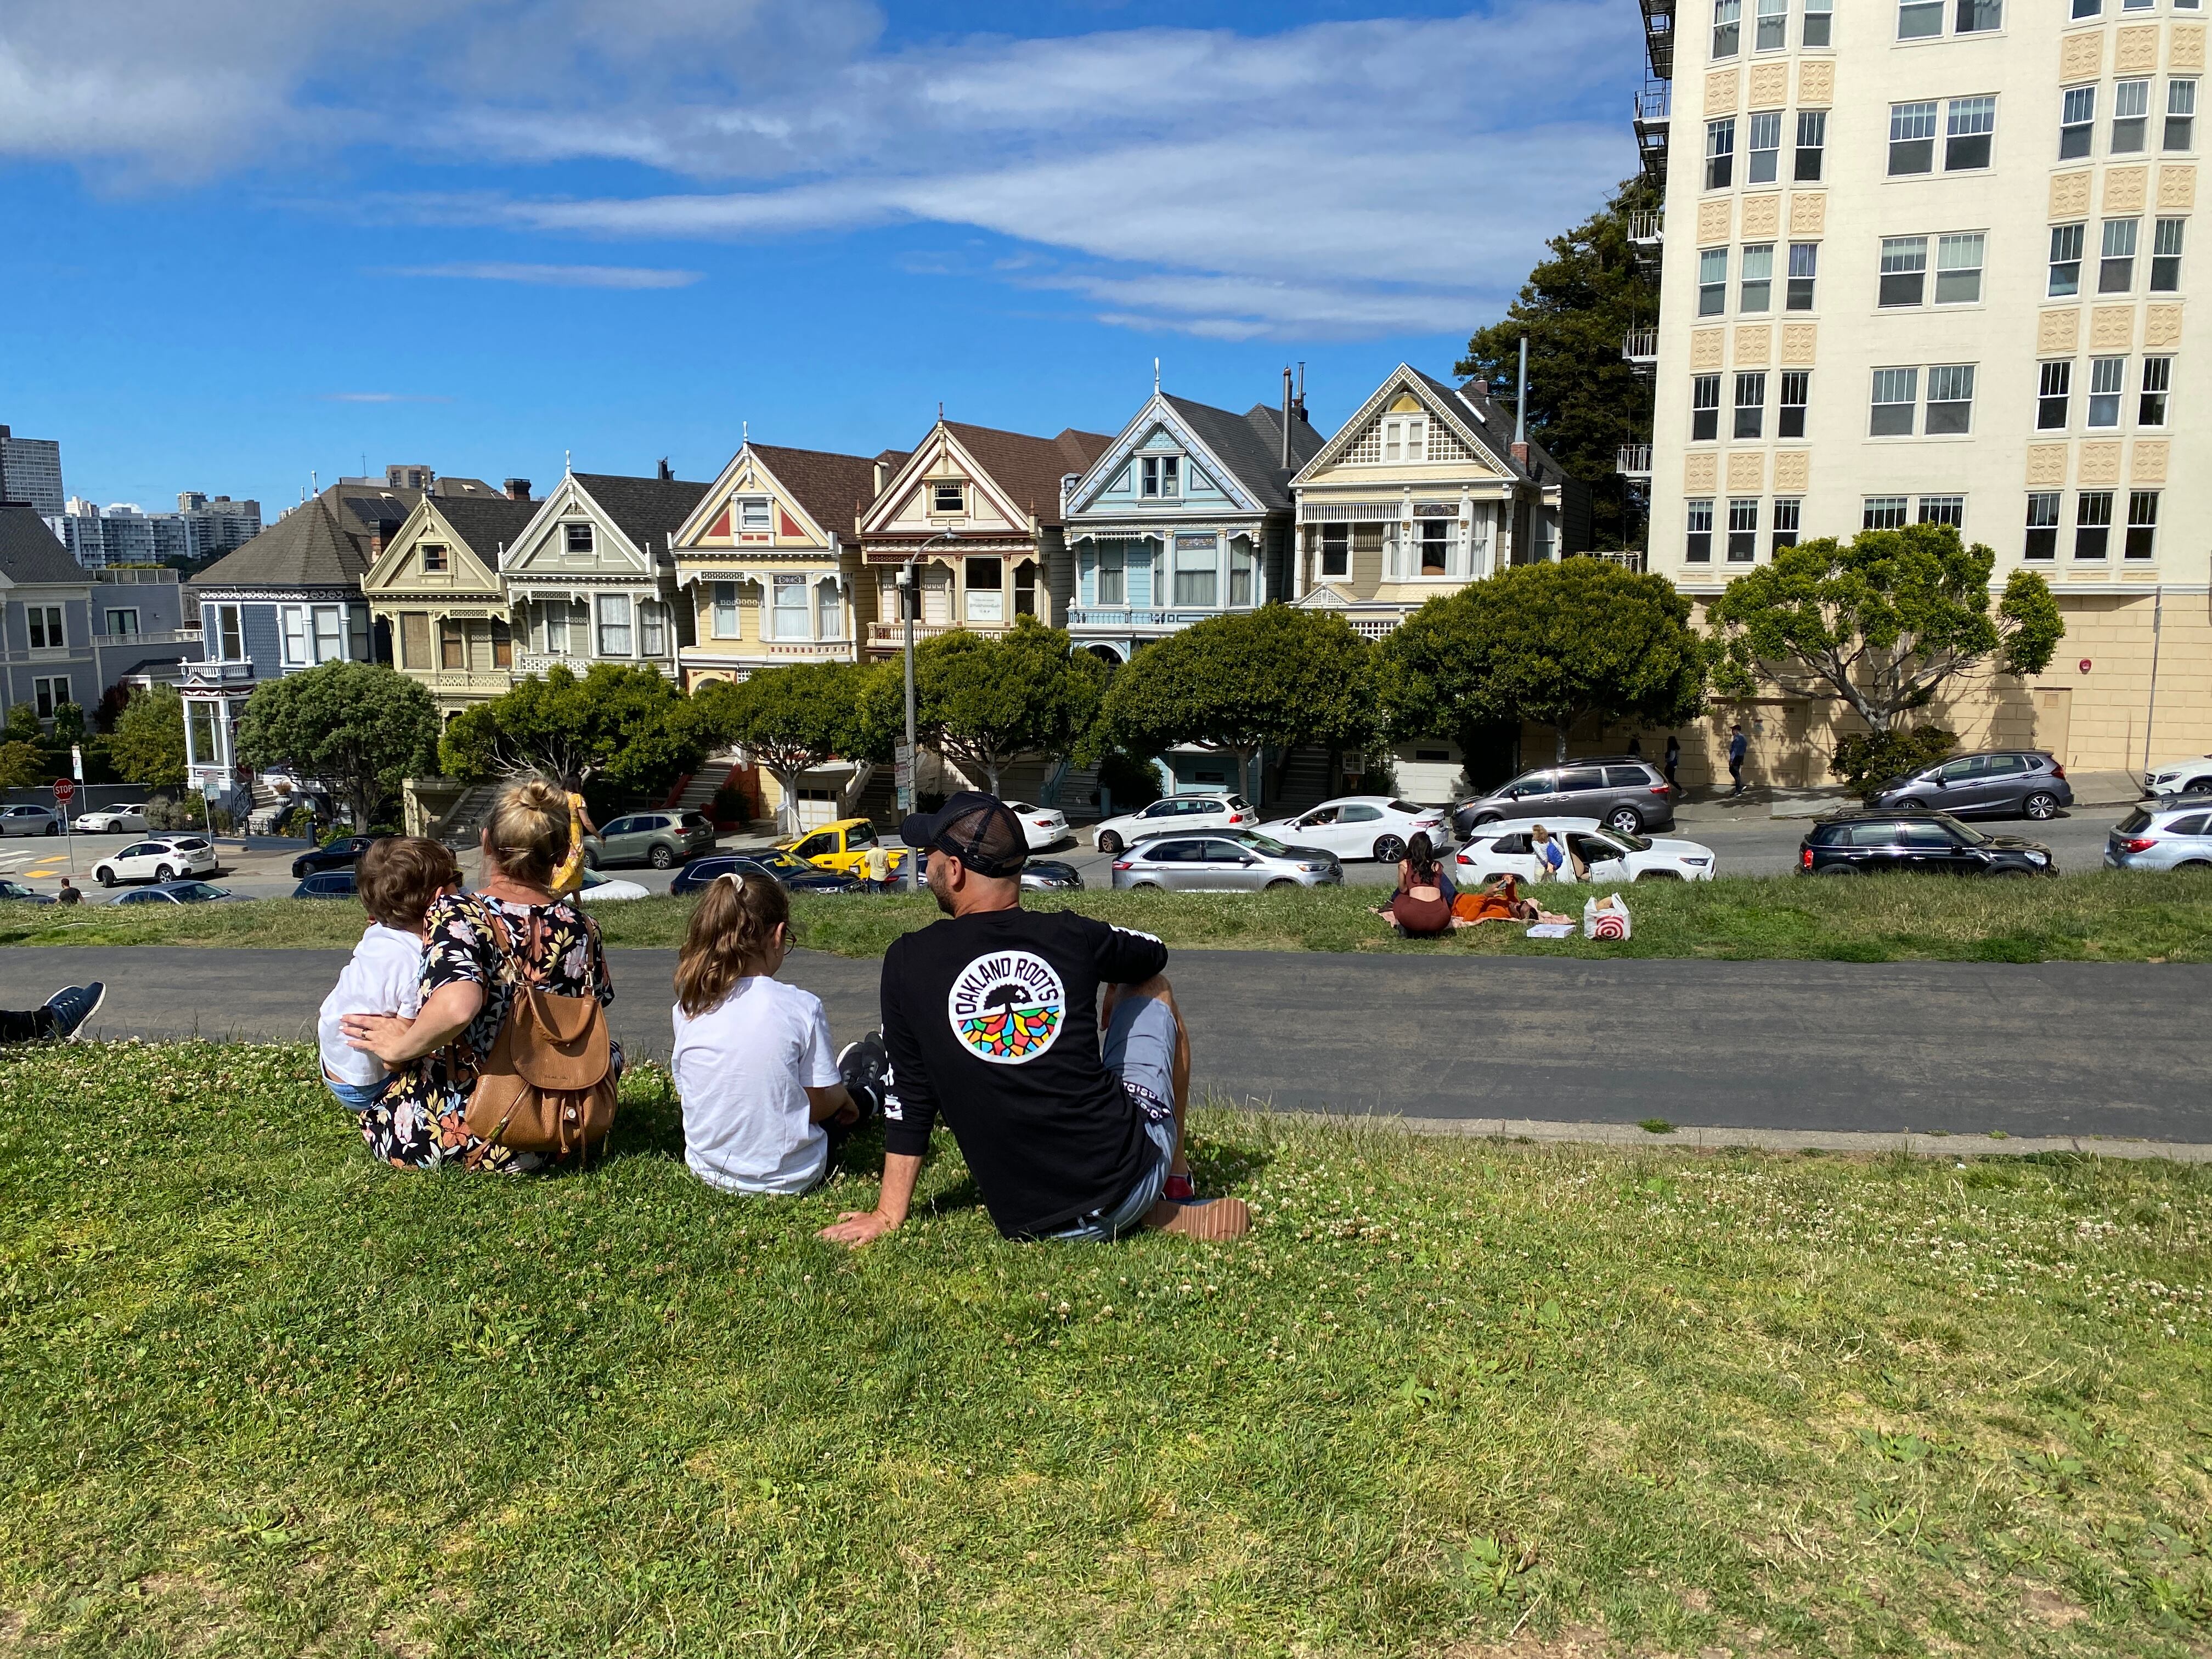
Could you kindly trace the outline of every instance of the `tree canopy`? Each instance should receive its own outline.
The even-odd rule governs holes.
[[[957,629],[922,642],[915,651],[917,741],[985,778],[987,789],[996,794],[1004,768],[1022,757],[1067,756],[1097,719],[1109,672],[1102,660],[1074,647],[1068,635],[1024,616],[1002,635]],[[878,730],[903,737],[903,676],[894,669],[871,687],[871,722]]]
[[[304,778],[323,781],[347,807],[358,828],[374,822],[407,775],[428,771],[437,750],[439,716],[428,691],[416,681],[389,667],[359,662],[333,662],[258,685],[238,721],[237,744],[240,758],[257,767],[290,766]]]
[[[1381,706],[1393,735],[1460,738],[1486,721],[1533,722],[1553,728],[1558,758],[1564,760],[1571,728],[1585,720],[1659,726],[1686,722],[1699,708],[1707,662],[1706,646],[1689,626],[1690,602],[1662,577],[1635,574],[1606,560],[1573,557],[1561,562],[1512,568],[1426,604],[1387,639],[1381,648]]]
[[[869,692],[872,684],[888,676],[881,667],[847,663],[801,663],[757,671],[743,682],[716,682],[700,688],[692,699],[700,733],[713,742],[743,746],[775,777],[783,794],[787,827],[795,832],[799,781],[805,773],[838,758],[873,763],[890,758],[893,739],[887,730],[878,730],[869,723]]]
[[[114,716],[112,730],[104,741],[107,759],[125,781],[151,787],[174,787],[185,783],[186,773],[183,700],[173,687],[161,685],[131,695]]]
[[[1965,545],[1954,526],[1931,524],[1858,532],[1848,544],[1826,537],[1777,551],[1771,562],[1738,576],[1706,610],[1724,654],[1714,674],[1717,688],[1736,696],[1771,684],[1790,695],[1847,704],[1876,732],[1888,732],[1902,714],[1928,706],[1951,680],[1984,671],[2027,677],[2047,666],[2065,629],[2057,605],[2041,574],[2015,568],[1992,614],[1989,586],[1996,556],[1985,544]]]
[[[696,767],[708,750],[691,704],[672,682],[650,666],[596,663],[580,678],[563,665],[554,665],[543,678],[527,676],[499,698],[463,712],[448,725],[438,746],[442,769],[449,776],[471,781],[533,771],[556,776],[583,775],[617,793],[657,793]]]
[[[17,738],[0,744],[0,788],[14,789],[35,787],[50,781],[52,776],[52,767],[41,747]]]

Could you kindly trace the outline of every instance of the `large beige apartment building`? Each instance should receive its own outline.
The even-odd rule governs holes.
[[[2033,742],[2082,769],[2129,768],[2212,746],[2212,231],[2195,221],[2202,151],[2210,141],[2203,0],[1644,0],[1653,70],[1674,83],[1648,89],[1638,127],[1666,171],[1661,318],[1654,337],[1628,343],[1630,356],[1656,358],[1650,565],[1704,598],[1796,539],[1923,521],[1948,522],[1996,552],[1996,585],[2022,567],[2043,572],[2060,600],[2068,631],[2056,659],[2032,684],[1984,680],[1930,713],[1973,742]],[[1711,738],[1746,712],[1757,722],[1753,763],[1771,782],[1820,782],[1832,737],[1827,712],[1778,698],[1748,710],[1723,708]]]

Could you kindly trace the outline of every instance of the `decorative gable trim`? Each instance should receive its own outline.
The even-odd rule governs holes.
[[[496,565],[499,550],[489,550],[490,562],[455,530],[435,507],[434,498],[426,495],[416,503],[362,581],[362,592],[373,599],[381,595],[446,598],[481,598],[495,602],[501,598],[501,581]],[[450,578],[433,585],[410,586],[403,574],[418,544],[427,539],[440,542],[455,562]]]
[[[1025,533],[1032,520],[1028,510],[1013,505],[1005,489],[984,469],[952,434],[940,422],[916,448],[866,511],[860,530],[863,537],[906,535],[896,524],[899,507],[913,491],[943,471],[947,459],[955,460],[971,487],[984,492],[1005,522],[1016,529],[1007,532],[977,532],[977,538],[990,536],[1000,541]],[[971,506],[965,517],[971,521],[978,516]]]
[[[502,576],[548,580],[593,577],[651,580],[655,574],[651,552],[638,549],[571,473],[551,491],[539,512],[500,559]],[[580,519],[587,520],[594,526],[592,561],[589,565],[569,564],[566,554],[566,524]]]
[[[1510,480],[1518,475],[1510,459],[1498,453],[1456,396],[1448,399],[1439,398],[1412,366],[1401,362],[1291,481],[1293,489],[1310,483],[1322,474],[1340,465],[1381,464],[1379,422],[1401,398],[1409,397],[1430,416],[1431,435],[1441,430],[1455,440],[1466,462],[1498,472]],[[1375,453],[1356,455],[1352,452],[1363,442],[1373,442]]]
[[[1098,496],[1118,483],[1121,471],[1134,465],[1138,451],[1156,427],[1165,427],[1179,441],[1188,456],[1204,460],[1206,473],[1243,513],[1263,512],[1245,482],[1188,428],[1167,397],[1156,392],[1108,449],[1066,491],[1062,510],[1079,514],[1094,504]]]

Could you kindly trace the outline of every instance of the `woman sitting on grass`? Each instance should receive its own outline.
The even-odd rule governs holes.
[[[1425,833],[1416,833],[1408,842],[1407,854],[1399,867],[1399,887],[1389,905],[1376,912],[1389,917],[1398,932],[1407,937],[1426,938],[1440,936],[1457,926],[1453,911],[1454,891]]]

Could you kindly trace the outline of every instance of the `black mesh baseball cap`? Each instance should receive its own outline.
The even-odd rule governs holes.
[[[963,791],[955,793],[936,812],[911,814],[902,821],[897,834],[907,848],[936,848],[958,858],[965,867],[984,876],[1001,877],[1017,874],[1024,864],[1027,848],[1025,834],[1017,816],[1000,799],[982,792]]]

